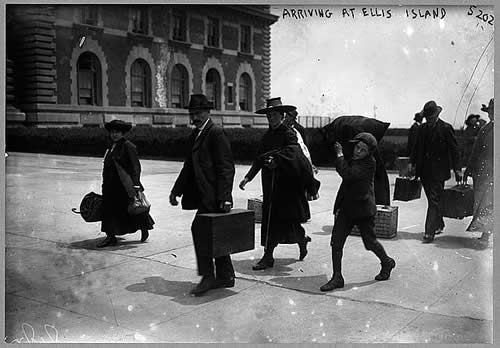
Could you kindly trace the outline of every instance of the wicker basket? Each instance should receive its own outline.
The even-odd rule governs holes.
[[[249,210],[253,210],[255,213],[255,222],[257,223],[261,223],[262,221],[262,200],[260,199],[255,198],[251,199],[248,199],[247,209]]]
[[[397,235],[398,217],[398,206],[391,206],[377,205],[377,212],[375,218],[375,233],[377,238],[384,238],[388,239],[393,238]],[[360,235],[360,232],[357,226],[354,226],[352,230],[351,234],[356,235]]]

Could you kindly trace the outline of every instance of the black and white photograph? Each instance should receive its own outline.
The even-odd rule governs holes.
[[[5,2],[4,101],[5,232],[4,237],[5,310],[4,343],[269,344],[386,344],[393,343],[469,345],[494,343],[494,263],[495,221],[494,152],[495,8],[492,3],[370,5],[366,3],[301,4],[129,2]]]

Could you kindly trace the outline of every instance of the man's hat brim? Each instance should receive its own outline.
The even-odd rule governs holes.
[[[266,114],[272,111],[284,112],[288,112],[296,110],[296,107],[291,105],[277,105],[279,106],[275,106],[262,109],[255,111],[256,114]]]

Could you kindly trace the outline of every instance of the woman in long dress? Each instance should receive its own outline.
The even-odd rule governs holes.
[[[120,165],[130,177],[134,186],[132,190],[145,190],[140,181],[141,167],[135,145],[123,136],[131,129],[132,125],[120,120],[114,120],[104,125],[108,132],[112,141],[111,147],[107,149],[104,159],[102,191],[103,199],[103,216],[101,230],[107,234],[107,237],[96,246],[99,247],[104,247],[118,244],[115,236],[133,233],[141,229],[141,242],[143,242],[148,238],[149,234],[148,230],[153,229],[154,222],[148,212],[133,216],[128,214],[127,210],[130,200],[128,192],[118,173],[117,165]]]
[[[474,198],[474,209],[473,218],[466,231],[483,233],[480,239],[487,242],[493,229],[494,220],[493,211],[494,189],[493,162],[493,148],[494,144],[493,140],[494,126],[494,100],[492,97],[487,108],[484,104],[481,110],[487,112],[490,122],[485,125],[481,128],[475,141],[473,147],[464,176],[465,182],[469,176],[473,178]]]

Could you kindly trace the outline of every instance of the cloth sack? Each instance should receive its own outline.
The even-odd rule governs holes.
[[[90,192],[85,195],[81,202],[80,207],[80,211],[77,211],[76,208],[72,208],[72,211],[77,214],[80,214],[86,222],[93,222],[102,221],[103,212],[102,203],[102,195],[98,194],[94,192]]]

